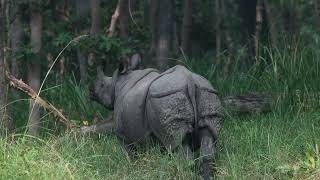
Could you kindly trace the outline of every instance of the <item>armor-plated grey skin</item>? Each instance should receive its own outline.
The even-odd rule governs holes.
[[[222,124],[223,117],[221,104],[216,91],[206,79],[201,76],[191,72],[183,66],[178,65],[162,73],[154,69],[147,69],[141,70],[137,69],[141,61],[139,58],[139,63],[134,59],[121,64],[119,69],[114,73],[112,78],[104,76],[102,72],[100,71],[92,93],[96,100],[105,106],[114,109],[115,131],[118,137],[126,144],[146,143],[146,140],[151,137],[156,137],[168,150],[173,150],[182,145],[188,155],[195,150],[199,150],[201,159],[201,174],[204,179],[211,179],[213,176],[213,160],[218,134]]]

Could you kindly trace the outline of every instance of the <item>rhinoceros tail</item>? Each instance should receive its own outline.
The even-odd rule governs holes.
[[[197,87],[191,75],[190,77],[189,75],[187,87],[188,94],[192,104],[194,115],[194,123],[193,121],[194,127],[194,131],[193,133],[194,137],[197,137],[198,133],[198,113],[197,100]]]

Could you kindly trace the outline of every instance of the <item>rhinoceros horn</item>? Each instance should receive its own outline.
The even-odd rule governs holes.
[[[118,70],[120,74],[125,74],[127,72],[128,66],[128,58],[124,58],[126,59],[120,61],[119,67]]]

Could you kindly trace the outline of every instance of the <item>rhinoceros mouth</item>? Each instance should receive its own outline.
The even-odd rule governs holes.
[[[95,94],[93,88],[92,88],[90,89],[89,90],[89,99],[93,101],[97,101],[98,99],[97,95]]]

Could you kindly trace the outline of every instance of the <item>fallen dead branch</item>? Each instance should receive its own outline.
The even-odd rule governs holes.
[[[108,133],[113,131],[114,127],[113,114],[111,113],[108,117],[108,118],[102,121],[90,126],[84,126],[80,128],[81,133],[85,134],[92,133]]]
[[[37,95],[37,94],[31,87],[26,84],[21,80],[16,79],[15,77],[7,72],[6,73],[6,78],[8,79],[10,86],[11,86],[25,93],[32,98],[35,102],[36,103],[44,108],[48,111],[52,113],[57,119],[60,122],[65,125],[68,129],[79,127],[78,125],[71,121],[66,117],[55,107],[51,104],[46,101]]]
[[[25,93],[33,99],[34,99],[36,103],[44,108],[48,111],[52,113],[57,119],[57,120],[63,124],[69,129],[74,128],[78,128],[80,127],[80,132],[84,134],[93,133],[107,133],[112,131],[114,127],[113,116],[112,114],[105,120],[93,125],[89,126],[83,126],[81,127],[71,121],[60,111],[55,107],[51,104],[40,97],[37,94],[31,87],[26,84],[21,80],[16,79],[15,77],[7,72],[6,71],[6,76],[9,82],[10,86],[11,86]]]
[[[268,94],[262,94],[252,93],[250,94],[241,96],[237,95],[233,96],[227,96],[222,98],[222,102],[224,107],[233,112],[238,113],[247,113],[245,114],[252,113],[263,113],[270,112],[272,107],[272,95]]]

